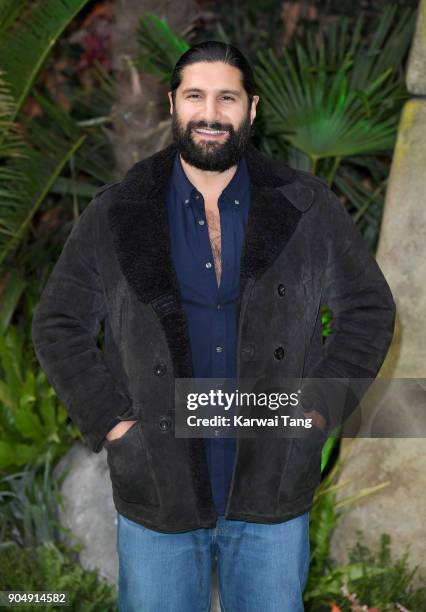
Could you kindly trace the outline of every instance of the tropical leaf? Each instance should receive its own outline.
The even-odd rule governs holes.
[[[85,140],[86,136],[64,110],[39,95],[37,99],[51,119],[51,127],[47,127],[39,120],[34,120],[25,126],[26,132],[25,138],[11,140],[10,130],[3,142],[0,160],[4,162],[0,167],[0,183],[2,187],[2,196],[0,218],[0,263],[4,261],[7,255],[17,247],[25,234],[34,215],[65,166]],[[7,106],[9,98],[5,96],[6,102],[2,109],[0,98],[0,117],[8,112]],[[0,80],[0,91],[7,92],[7,85]]]
[[[11,321],[14,311],[28,284],[28,282],[19,276],[13,269],[9,275],[6,288],[4,288],[0,313],[0,334],[4,334]]]
[[[134,61],[135,66],[142,68],[146,72],[154,75],[163,83],[168,82],[174,67],[180,57],[190,46],[185,40],[177,35],[171,30],[166,22],[150,12],[146,12],[139,20],[138,33],[138,41],[143,50]]]
[[[350,89],[350,73],[353,68],[353,60],[348,54],[342,63],[332,67],[325,64],[312,66],[298,42],[297,47],[298,64],[294,63],[288,51],[284,51],[282,58],[278,58],[273,51],[259,52],[259,63],[254,67],[270,132],[282,135],[292,146],[306,154],[311,160],[313,171],[319,159],[329,157],[343,157],[381,151],[392,148],[399,119],[399,113],[385,113],[382,104],[400,90],[400,86],[391,82],[391,70],[386,70],[363,91]]]
[[[0,40],[0,68],[5,71],[7,80],[15,103],[12,119],[16,118],[45,60],[58,38],[69,23],[84,6],[88,0],[43,0],[43,2],[24,3],[19,1],[14,8],[9,0],[0,12],[1,21],[0,26],[1,35]]]
[[[394,143],[402,104],[407,95],[404,84],[399,73],[401,62],[409,46],[415,22],[415,13],[407,8],[396,22],[396,7],[389,7],[384,11],[377,29],[368,44],[361,37],[363,21],[359,18],[351,30],[349,19],[340,19],[330,25],[327,30],[318,32],[309,31],[303,40],[296,41],[292,48],[277,56],[271,49],[258,53],[259,60],[255,67],[256,80],[261,93],[263,121],[267,128],[265,136],[286,143],[286,155],[289,146],[310,160],[310,169],[315,172],[321,159],[334,158],[325,176],[331,185],[343,159],[352,156],[358,156],[392,150]],[[292,158],[297,161],[297,156],[293,153]]]

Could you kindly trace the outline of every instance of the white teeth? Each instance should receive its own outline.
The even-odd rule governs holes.
[[[223,134],[227,132],[223,131],[216,130],[202,129],[196,129],[195,131],[199,132],[197,133],[215,134]]]

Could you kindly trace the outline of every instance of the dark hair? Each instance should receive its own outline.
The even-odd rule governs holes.
[[[250,108],[255,91],[255,82],[253,72],[249,63],[241,52],[237,48],[232,45],[218,41],[206,41],[194,45],[183,54],[175,65],[170,81],[170,87],[172,94],[173,104],[175,101],[175,92],[182,80],[182,71],[188,65],[200,62],[223,62],[239,69],[242,77],[242,84],[247,94]]]

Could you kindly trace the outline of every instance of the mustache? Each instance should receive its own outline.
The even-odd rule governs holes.
[[[207,129],[225,131],[229,132],[233,130],[232,125],[222,125],[218,123],[214,123],[200,122],[196,123],[192,122],[188,122],[188,130],[197,129]]]

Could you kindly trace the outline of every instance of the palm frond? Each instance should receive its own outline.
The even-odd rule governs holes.
[[[135,66],[142,68],[147,73],[152,74],[158,78],[160,82],[165,83],[169,81],[173,68],[180,57],[190,46],[185,40],[174,33],[170,28],[166,22],[150,12],[146,12],[140,19],[138,29],[138,42],[143,50],[134,61]]]
[[[17,19],[24,9],[28,4],[27,0],[1,0],[0,5],[0,33],[6,31]]]
[[[0,264],[4,261],[8,254],[17,247],[36,212],[65,165],[84,142],[86,135],[81,132],[66,112],[41,96],[36,97],[50,118],[46,125],[40,120],[35,120],[25,126],[26,136],[16,137],[10,146],[11,131],[3,142],[4,155],[0,169],[0,182],[2,189],[0,216]],[[0,80],[0,91],[7,92],[7,85]],[[18,154],[12,155],[12,151],[18,151]]]
[[[259,62],[255,68],[266,117],[272,131],[284,134],[290,143],[313,159],[328,157],[340,157],[384,150],[392,148],[400,114],[387,112],[383,106],[391,94],[399,95],[399,87],[391,84],[389,70],[383,73],[363,91],[350,89],[350,72],[354,63],[349,56],[333,71],[323,65],[312,67],[306,64],[302,49],[299,46],[297,66],[286,51],[280,61],[271,49],[266,53],[259,53]]]
[[[89,0],[43,0],[26,6],[25,11],[19,10],[14,10],[11,2],[7,2],[4,9],[0,14],[4,21],[0,26],[1,35],[0,40],[0,66],[5,72],[5,77],[10,86],[15,105],[13,119],[17,116],[27,95],[34,83],[40,69],[56,41],[65,28],[86,3]],[[16,3],[22,9],[21,2]]]
[[[389,7],[384,12],[377,29],[368,44],[361,40],[363,20],[358,18],[351,33],[349,20],[345,19],[334,22],[327,30],[316,33],[309,31],[303,41],[296,41],[293,48],[277,56],[273,50],[259,51],[255,74],[263,103],[262,112],[269,137],[285,140],[292,148],[300,151],[311,160],[310,167],[314,172],[320,159],[335,158],[337,162],[331,174],[333,178],[340,161],[349,156],[374,154],[393,149],[402,103],[408,96],[404,84],[398,73],[398,68],[409,46],[415,22],[415,13],[407,9],[396,24],[394,7]]]

